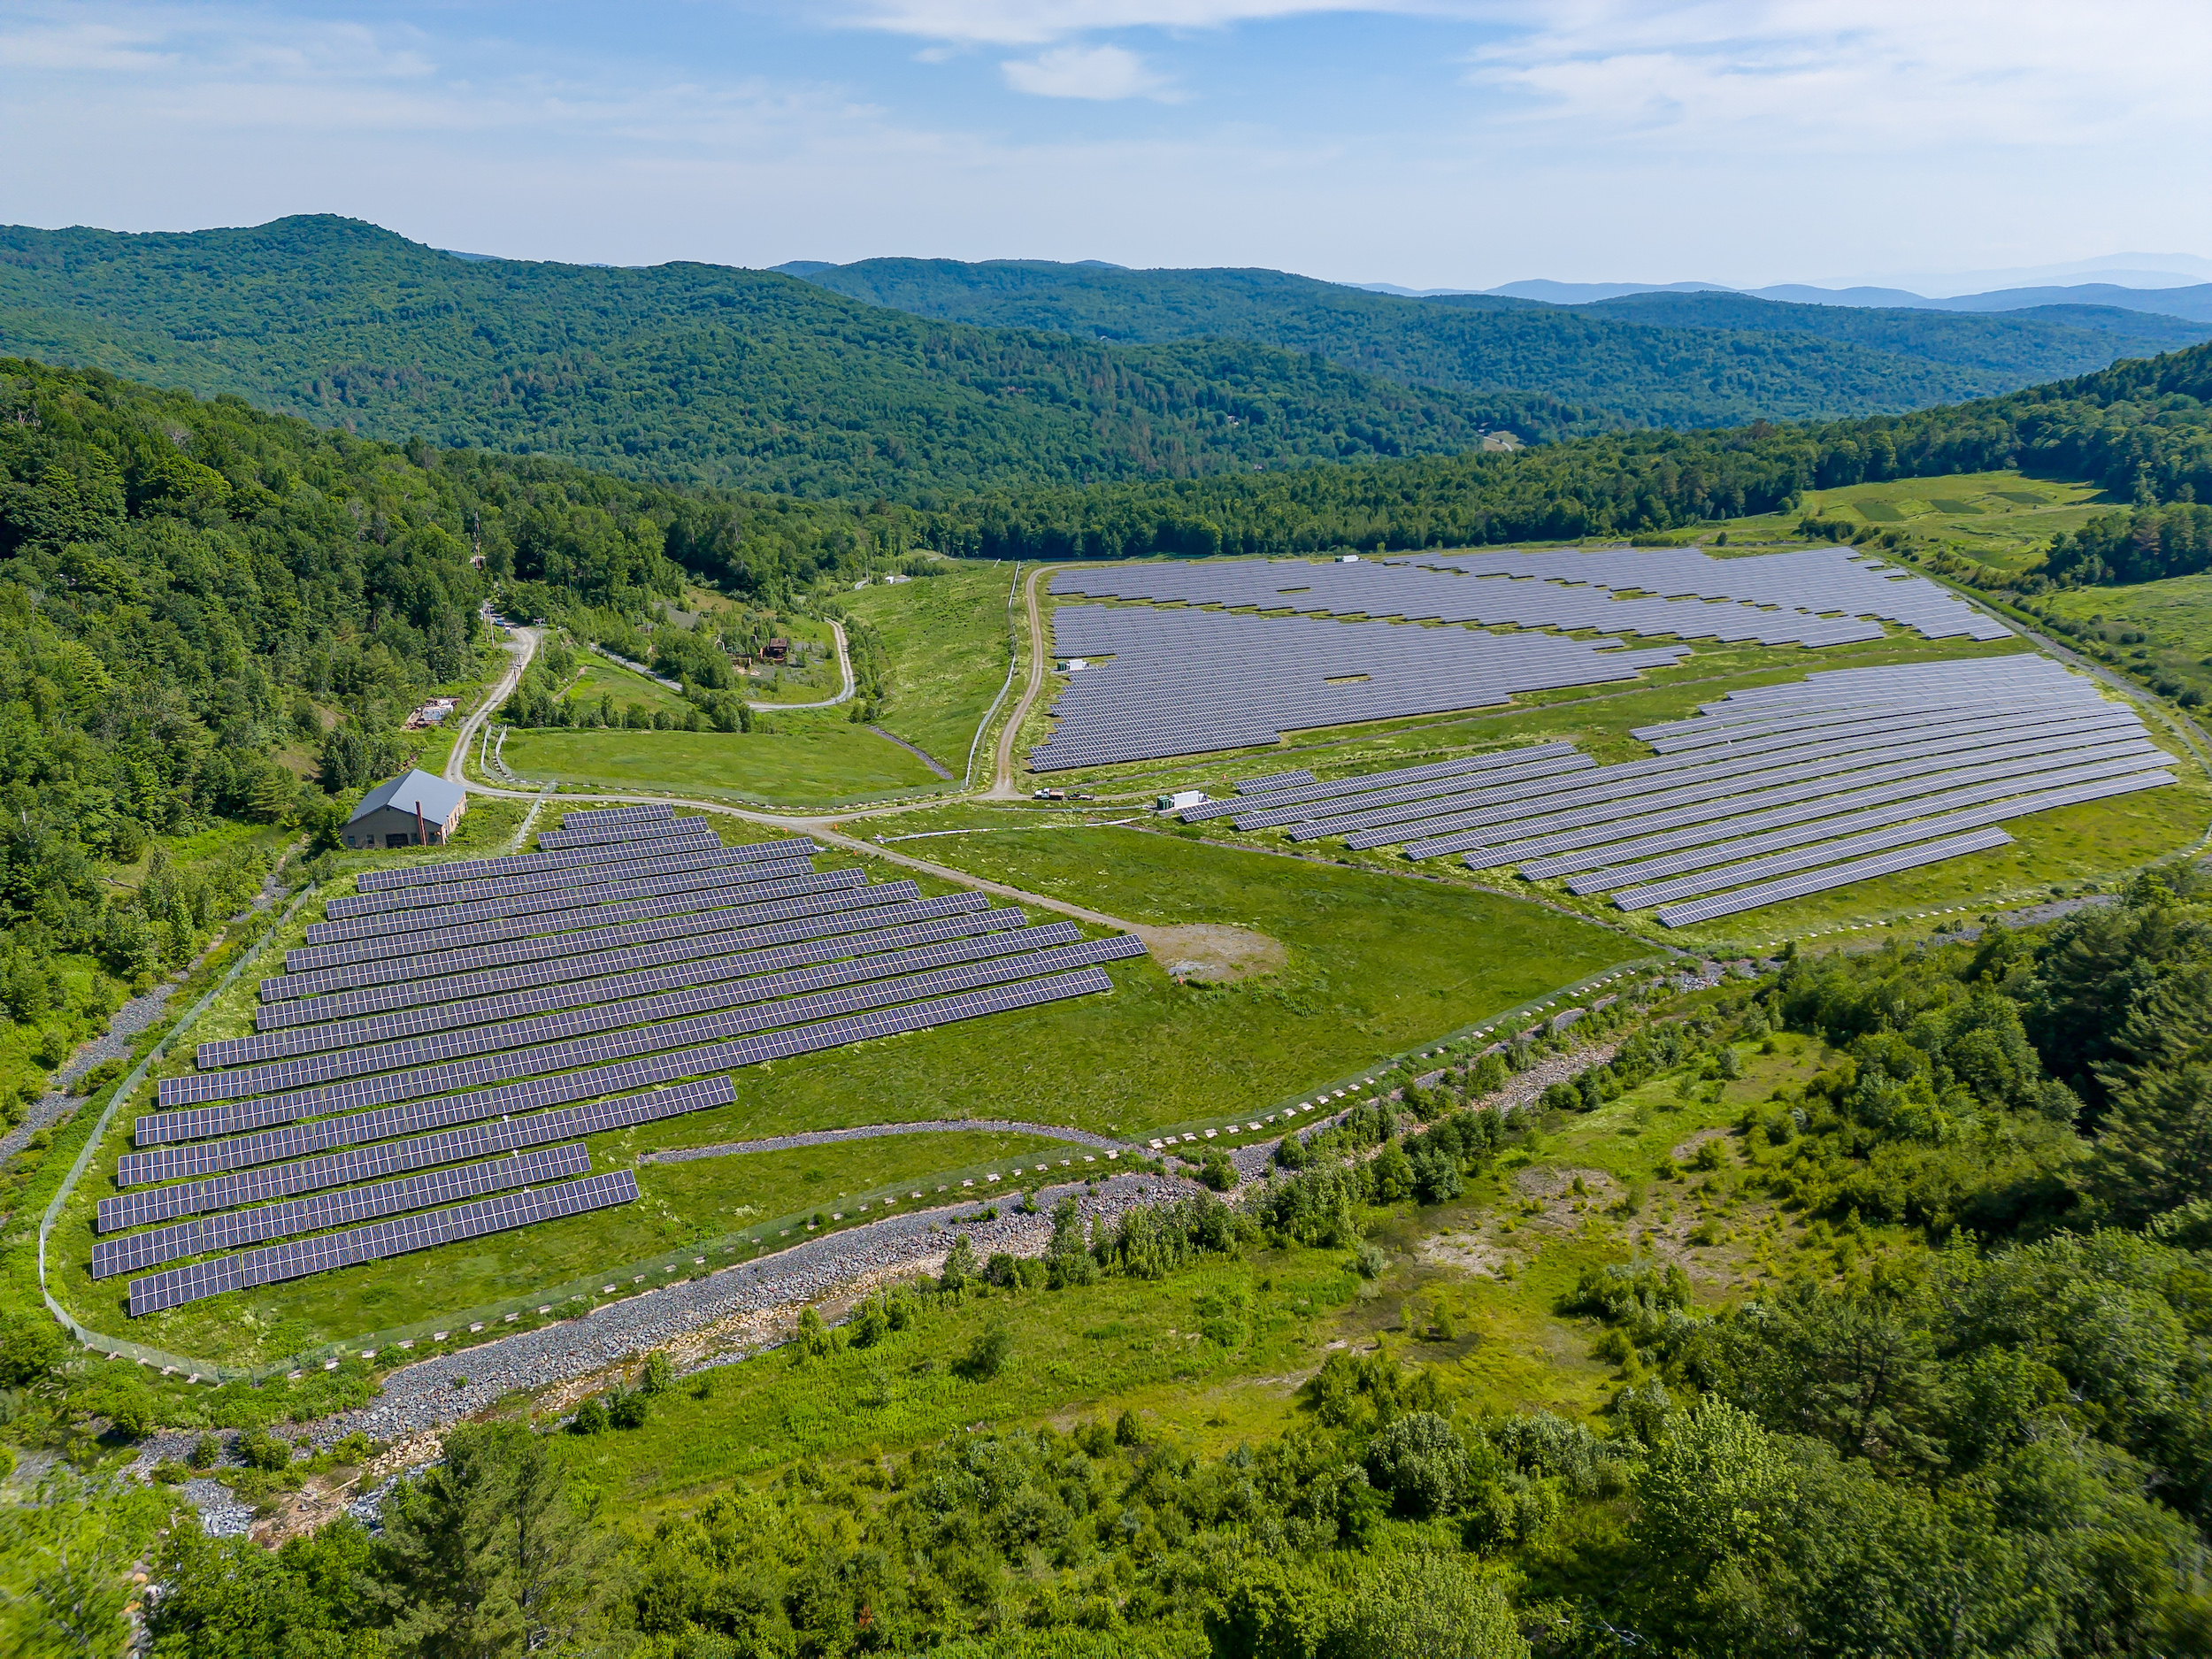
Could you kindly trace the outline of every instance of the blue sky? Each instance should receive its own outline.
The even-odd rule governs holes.
[[[1294,0],[644,0],[640,4],[150,4],[12,0],[0,12],[0,220],[142,230],[250,223],[296,211],[346,212],[437,245],[519,257],[635,264],[683,257],[747,265],[887,254],[1108,259],[1129,265],[1264,265],[1337,280],[1479,288],[1515,279],[1847,282],[2062,261],[2139,247],[2212,254],[2200,209],[2212,111],[2198,84],[2212,53],[2212,7],[2175,0],[1381,0],[1346,6]]]

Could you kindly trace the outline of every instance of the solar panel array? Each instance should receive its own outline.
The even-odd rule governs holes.
[[[636,1201],[639,1195],[634,1173],[626,1170],[488,1199],[455,1208],[211,1259],[129,1281],[129,1312],[137,1317],[224,1293],[297,1278]]]
[[[1768,609],[1728,600],[1623,598],[1603,586],[1479,577],[1471,580],[1417,563],[1363,561],[1356,564],[1236,560],[1154,564],[1062,571],[1053,580],[1055,595],[1171,603],[1522,628],[1636,633],[1646,636],[1716,639],[1725,642],[1820,647],[1881,638],[1879,624],[1852,618],[1825,618],[1801,608]]]
[[[1624,650],[1617,638],[1576,639],[1535,632],[1494,634],[1464,628],[1259,617],[1197,610],[1063,605],[1053,613],[1057,650],[1102,659],[1067,682],[1051,708],[1059,721],[1050,739],[1030,752],[1030,765],[1038,772],[1272,743],[1288,731],[1448,711],[1500,703],[1518,693],[1628,680],[1646,669],[1673,664],[1685,648]]]
[[[1924,864],[1911,849],[1940,844],[1948,858],[2005,843],[2001,822],[2173,784],[2168,761],[2131,706],[2104,699],[2093,683],[2043,657],[2021,656],[1826,672],[1732,694],[1688,718],[1636,731],[1657,752],[1652,758],[1597,767],[1563,744],[1373,774],[1193,809],[1184,816],[1233,814],[1238,828],[1284,828],[1294,841],[1340,837],[1352,849],[1398,846],[1410,860],[1458,854],[1476,870],[1514,865],[1529,880],[1564,876],[1575,894],[1612,893],[1623,910],[1654,909],[1668,926],[1682,926]],[[1859,871],[1831,881],[1822,872]]]
[[[593,1177],[582,1138],[730,1103],[735,1068],[1110,991],[1102,964],[1143,954],[1131,936],[1085,940],[1073,922],[1031,923],[976,893],[923,900],[910,880],[871,886],[863,872],[815,872],[805,841],[723,849],[661,807],[568,816],[558,836],[588,838],[549,865],[543,854],[447,867],[444,879],[381,887],[312,931],[280,976],[263,983],[255,1034],[201,1044],[196,1074],[164,1079],[117,1171],[118,1194],[101,1201],[92,1271],[104,1279],[202,1256],[129,1283],[134,1316],[241,1288],[635,1199],[628,1171]]]
[[[164,1262],[327,1228],[588,1172],[591,1160],[584,1145],[570,1145],[246,1210],[102,1240],[94,1247],[91,1272],[96,1279],[113,1276]]]
[[[705,820],[691,817],[671,825],[667,834],[636,843],[624,842],[603,847],[588,846],[567,851],[431,864],[409,869],[364,872],[356,883],[361,894],[388,894],[498,874],[519,875],[595,864],[621,864],[691,845],[711,847],[720,843]]]
[[[1618,547],[1585,551],[1490,549],[1446,555],[1411,554],[1401,561],[1432,571],[1457,572],[1474,577],[1516,577],[1657,596],[1662,600],[1703,599],[1818,615],[1880,618],[1936,638],[2005,639],[2011,631],[1931,580],[1839,548],[1821,548],[1724,559],[1693,549],[1635,549]]]

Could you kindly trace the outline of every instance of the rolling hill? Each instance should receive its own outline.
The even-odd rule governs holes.
[[[1508,388],[1531,388],[1616,415],[1624,425],[1684,427],[1886,412],[1993,395],[2212,338],[2212,327],[2108,308],[2081,308],[2082,314],[1994,316],[1786,304],[1724,292],[1657,292],[1568,307],[1494,294],[1406,298],[1262,269],[1133,271],[1097,265],[873,259],[843,266],[803,266],[804,280],[866,301],[943,320],[1060,332],[1128,344],[1229,337],[1310,353],[1374,375],[1479,395]]]
[[[1494,426],[1546,438],[1614,424],[1541,396],[1479,396],[1393,382],[1279,348],[1217,339],[1116,348],[1048,333],[924,320],[773,273],[685,263],[636,270],[455,257],[358,221],[311,216],[245,229],[135,236],[91,230],[0,229],[0,352],[89,367],[393,439],[564,457],[632,477],[830,496],[924,499],[945,490],[1248,471],[1305,462],[1464,451]]]

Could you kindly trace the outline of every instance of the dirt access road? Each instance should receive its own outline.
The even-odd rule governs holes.
[[[1163,968],[1173,974],[1221,984],[1273,971],[1287,960],[1286,947],[1267,934],[1225,924],[1166,925],[1141,923],[984,879],[955,868],[895,852],[844,831],[841,824],[907,809],[881,809],[844,817],[791,815],[663,795],[596,795],[558,797],[560,805],[670,803],[778,828],[1030,907],[1137,935]],[[530,801],[538,799],[537,792],[511,789],[470,780],[465,771],[468,748],[485,722],[518,684],[540,641],[536,629],[515,628],[507,648],[513,660],[460,730],[444,774],[478,795]],[[1047,664],[1035,587],[1042,568],[1029,578],[1027,599],[1032,636],[1030,674],[998,747],[998,780],[991,790],[967,799],[1016,799],[1011,770],[1012,737],[1042,687]]]

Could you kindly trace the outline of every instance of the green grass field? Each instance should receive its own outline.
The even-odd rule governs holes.
[[[603,707],[604,699],[610,696],[618,717],[633,708],[641,708],[649,714],[666,713],[680,718],[692,711],[692,706],[681,696],[649,678],[595,654],[582,654],[579,671],[562,700],[574,708],[595,710]]]
[[[2212,572],[2132,585],[2062,590],[2044,595],[2047,603],[2062,615],[2081,622],[2101,624],[2098,631],[2116,652],[2116,665],[2148,680],[2166,675],[2212,699]],[[2132,641],[2125,637],[2131,633],[2144,636]]]
[[[835,711],[781,713],[766,717],[769,729],[743,733],[614,730],[516,730],[507,738],[503,757],[517,774],[532,779],[557,777],[565,787],[671,792],[706,799],[790,807],[827,807],[871,798],[922,794],[942,787],[917,757]]]
[[[977,1423],[1060,1426],[1135,1411],[1153,1436],[1212,1452],[1279,1432],[1299,1417],[1297,1389],[1333,1348],[1374,1349],[1432,1370],[1448,1394],[1477,1413],[1548,1409],[1583,1418],[1601,1410],[1617,1379],[1595,1353],[1596,1326],[1558,1308],[1586,1267],[1637,1257],[1679,1263],[1708,1303],[1784,1272],[1802,1228],[1772,1209],[1739,1197],[1734,1149],[1717,1173],[1660,1176],[1669,1153],[1732,1125],[1747,1107],[1819,1064],[1817,1044],[1785,1035],[1769,1051],[1740,1045],[1741,1077],[1687,1092],[1662,1077],[1589,1113],[1569,1117],[1531,1153],[1512,1153],[1449,1205],[1371,1212],[1370,1222],[1391,1263],[1380,1279],[1363,1286],[1340,1251],[1261,1250],[1249,1261],[1202,1264],[1149,1283],[1113,1278],[1079,1291],[989,1291],[927,1304],[916,1324],[874,1346],[803,1362],[784,1348],[713,1369],[705,1383],[657,1408],[643,1430],[555,1442],[604,1495],[650,1516],[723,1482],[760,1478],[803,1458],[868,1463]],[[1012,1338],[1006,1370],[987,1381],[962,1379],[953,1364],[982,1331],[995,1325]],[[1202,1333],[1197,1302],[1210,1294],[1247,1309],[1225,1342]]]
[[[933,756],[956,774],[963,770],[979,724],[1006,681],[1007,592],[1013,580],[1013,565],[977,561],[945,561],[941,574],[889,586],[879,582],[842,597],[849,611],[878,632],[888,656],[891,696],[879,724]]]

